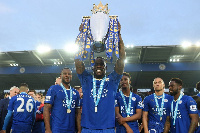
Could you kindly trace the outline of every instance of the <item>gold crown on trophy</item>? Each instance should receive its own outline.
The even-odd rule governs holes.
[[[109,14],[110,9],[109,11],[108,8],[108,4],[107,4],[104,6],[101,2],[101,0],[99,4],[100,5],[95,6],[97,5],[93,4],[93,9],[91,10],[93,14],[96,14],[98,12],[102,12],[106,14]]]

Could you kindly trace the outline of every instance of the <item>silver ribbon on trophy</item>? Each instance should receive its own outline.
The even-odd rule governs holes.
[[[79,46],[79,50],[77,54],[75,55],[75,59],[79,59],[83,61],[84,60],[88,58],[88,53],[90,54],[91,64],[93,67],[94,63],[94,52],[98,53],[102,52],[106,50],[106,55],[111,61],[112,63],[112,56],[113,50],[118,59],[119,57],[119,47],[118,22],[118,16],[109,16],[108,4],[104,5],[100,2],[98,6],[97,7],[94,3],[92,11],[92,16],[84,16],[82,20],[83,27],[83,31],[80,31],[80,32],[76,39],[76,42]]]

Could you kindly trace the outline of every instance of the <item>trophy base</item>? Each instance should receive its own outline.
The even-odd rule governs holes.
[[[95,51],[93,52],[99,53],[105,51],[105,48],[106,50],[105,44],[100,41],[95,41],[91,46],[92,51]]]

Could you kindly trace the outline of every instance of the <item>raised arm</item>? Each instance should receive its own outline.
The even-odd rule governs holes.
[[[81,61],[78,59],[74,59],[75,63],[76,70],[77,74],[82,74],[85,69],[85,65],[84,65],[83,61]],[[83,32],[83,24],[81,24],[79,28],[79,31],[82,32]]]
[[[114,70],[119,74],[121,74],[119,75],[123,74],[124,68],[124,61],[126,56],[125,53],[125,49],[123,41],[121,36],[120,29],[121,31],[121,26],[119,22],[118,26],[119,24],[119,59],[117,59]]]
[[[75,65],[77,74],[82,74],[85,69],[85,65],[84,65],[83,61],[78,60],[80,59],[75,59]]]

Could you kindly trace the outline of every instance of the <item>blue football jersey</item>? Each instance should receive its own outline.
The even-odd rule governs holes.
[[[158,114],[158,110],[156,106],[156,103],[154,98],[154,94],[152,94],[146,97],[145,98],[143,104],[144,102],[144,106],[143,111],[147,111],[148,113],[148,130],[152,131],[163,132],[164,126],[166,120],[167,114],[167,109],[168,109],[170,104],[173,99],[173,97],[171,95],[165,94],[164,103],[162,118],[162,120],[160,120],[160,115]],[[159,107],[161,108],[162,97],[161,96],[158,100]]]
[[[21,125],[21,127],[28,125],[29,125],[29,126],[33,124],[33,120],[36,110],[35,102],[33,98],[26,93],[24,92],[21,93],[15,96],[13,96],[9,102],[8,110],[13,111],[13,120],[12,129],[14,125],[14,127],[17,127],[17,125]]]
[[[136,109],[143,109],[143,107],[142,98],[138,95],[133,93],[133,92],[129,92],[132,93],[131,105],[130,112],[130,116],[131,116],[135,114],[136,114]],[[116,103],[115,107],[119,107],[120,112],[121,116],[125,118],[126,117],[127,117],[126,111],[123,99],[120,93],[121,92],[117,93],[116,98],[115,104]],[[130,121],[132,122],[128,121],[130,122],[126,122],[132,129],[134,132],[135,133],[139,133],[138,122],[139,121]],[[116,129],[117,133],[126,133],[126,130],[124,126],[122,125],[118,125],[120,124],[116,123],[116,127],[117,127]],[[129,97],[125,96],[124,96],[126,101],[127,107],[129,102]]]
[[[67,114],[67,110],[66,95],[63,89],[60,85],[55,85],[50,87],[45,98],[45,102],[44,103],[50,104],[52,105],[51,112],[51,126],[52,132],[67,132],[71,133],[72,132],[74,133],[75,131],[75,108],[79,108],[80,106],[80,97],[78,91],[73,88],[71,88],[72,90],[72,97],[71,108],[70,106],[71,112]],[[68,97],[70,97],[70,90],[66,90],[67,92]]]
[[[199,93],[196,95],[200,97],[200,93]]]
[[[197,106],[195,101],[192,97],[185,95],[183,95],[183,96],[180,100],[178,104],[178,108],[177,115],[175,122],[175,125],[173,125],[173,122],[174,120],[172,116],[171,109],[170,110],[170,118],[171,122],[169,123],[171,123],[170,130],[171,133],[188,133],[190,125],[191,120],[189,116],[189,114],[198,114]],[[175,110],[176,102],[178,101],[173,101],[173,110]]]
[[[93,129],[101,129],[114,128],[115,126],[115,98],[119,83],[120,79],[121,79],[122,75],[118,75],[114,70],[110,75],[109,74],[105,81],[99,103],[97,108],[97,112],[95,112],[95,105],[93,95],[93,76],[85,70],[82,74],[78,74],[82,87],[83,93],[83,104],[82,111],[81,126],[86,128]],[[98,94],[98,89],[99,91],[100,85],[102,80],[96,80],[96,94]]]
[[[37,111],[38,110],[40,106],[41,102],[40,102],[36,100],[35,101]]]

